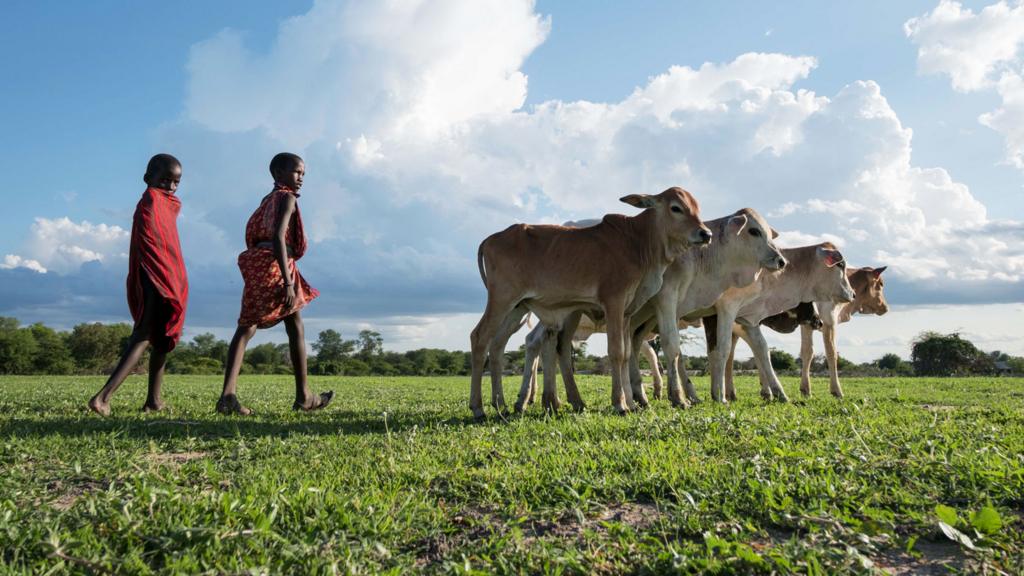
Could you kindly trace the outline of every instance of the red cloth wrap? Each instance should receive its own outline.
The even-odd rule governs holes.
[[[320,294],[310,285],[298,270],[296,263],[305,253],[307,246],[300,210],[297,204],[288,224],[285,241],[289,254],[287,261],[288,271],[293,279],[296,297],[293,307],[285,306],[286,291],[280,269],[272,247],[276,234],[281,205],[285,195],[300,196],[287,187],[277,184],[271,193],[264,197],[260,205],[247,222],[245,235],[247,249],[238,256],[238,264],[244,283],[238,326],[272,327],[286,317],[299,311]]]
[[[127,294],[130,311],[135,322],[139,322],[143,315],[145,300],[143,281],[144,274],[165,302],[149,337],[150,343],[156,348],[169,351],[175,347],[182,333],[188,297],[188,282],[175,220],[180,212],[181,202],[174,194],[162,189],[150,187],[145,192],[137,205],[133,220],[129,258],[129,272],[127,280]]]

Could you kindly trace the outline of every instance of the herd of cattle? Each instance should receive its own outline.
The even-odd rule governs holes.
[[[842,396],[836,365],[835,327],[857,313],[886,314],[881,268],[848,268],[838,250],[830,243],[781,250],[772,242],[778,235],[757,212],[747,207],[723,218],[701,222],[697,200],[687,191],[676,186],[656,195],[629,195],[620,200],[644,210],[636,216],[609,214],[599,221],[578,222],[563,226],[516,224],[483,240],[478,251],[478,267],[488,293],[485,311],[471,335],[472,364],[470,406],[475,417],[483,418],[482,382],[485,364],[489,364],[493,408],[505,411],[502,378],[504,350],[509,338],[522,327],[526,314],[533,313],[540,321],[527,338],[524,378],[514,410],[521,411],[535,398],[537,361],[543,364],[542,406],[553,411],[560,407],[555,384],[556,358],[569,402],[575,410],[585,409],[573,376],[572,343],[602,330],[607,333],[613,407],[622,414],[648,404],[636,352],[645,353],[653,368],[655,398],[661,398],[662,381],[657,358],[648,341],[659,334],[668,378],[668,397],[677,407],[700,401],[692,382],[681,367],[679,329],[703,324],[707,341],[712,400],[720,402],[736,400],[732,380],[733,353],[738,338],[749,343],[758,367],[764,399],[788,400],[772,367],[761,324],[787,334],[801,328],[801,393],[809,395],[813,329],[822,330],[833,395]]]

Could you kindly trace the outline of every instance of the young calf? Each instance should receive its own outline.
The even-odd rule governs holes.
[[[481,388],[484,363],[489,358],[492,387],[492,404],[499,412],[505,408],[501,380],[504,345],[524,315],[531,311],[553,332],[559,330],[570,316],[578,316],[581,310],[600,310],[608,327],[608,350],[613,379],[612,404],[620,412],[626,412],[634,405],[625,393],[625,361],[630,343],[626,333],[630,317],[660,289],[665,270],[689,245],[709,243],[712,233],[699,219],[699,206],[691,194],[680,188],[671,188],[657,195],[629,195],[620,200],[645,210],[636,216],[606,215],[598,225],[585,228],[517,224],[490,236],[482,242],[478,251],[478,267],[488,293],[485,311],[471,335],[471,382],[470,407],[477,419],[484,417]],[[569,400],[583,406],[577,392]]]
[[[842,398],[843,394],[838,375],[837,365],[836,332],[837,325],[849,321],[854,313],[882,315],[887,313],[888,305],[884,295],[884,283],[881,276],[886,267],[877,268],[866,267],[847,270],[847,276],[856,296],[852,302],[841,304],[822,302],[817,303],[822,325],[821,330],[830,377],[830,392],[835,397]],[[808,327],[801,327],[801,393],[805,396],[810,396],[810,367],[813,354],[812,329]]]
[[[727,362],[733,343],[732,325],[738,322],[745,333],[759,367],[763,398],[771,400],[774,396],[782,402],[788,399],[771,365],[768,347],[760,328],[760,321],[807,301],[844,303],[853,301],[854,293],[848,281],[842,256],[832,244],[827,242],[817,245],[782,250],[790,265],[780,271],[761,275],[757,282],[743,288],[727,290],[715,304],[715,316],[703,319],[708,347],[708,358],[712,373],[711,393],[713,400],[723,402],[735,397],[735,392],[731,385],[727,391],[725,377]]]

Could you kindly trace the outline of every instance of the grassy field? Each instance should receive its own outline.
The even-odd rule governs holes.
[[[247,377],[240,384],[242,398],[259,412],[250,419],[217,416],[212,410],[220,386],[218,377],[169,377],[165,388],[169,411],[154,416],[138,413],[146,392],[142,378],[130,379],[113,401],[114,415],[103,420],[83,408],[103,379],[90,377],[0,377],[0,573],[402,573],[416,570],[441,573],[937,573],[1024,573],[1024,379],[847,379],[847,400],[834,401],[820,379],[813,400],[764,405],[751,379],[740,380],[738,404],[675,410],[662,401],[643,413],[620,417],[609,412],[610,381],[600,377],[581,378],[589,412],[545,417],[536,405],[524,417],[475,423],[469,418],[467,378],[317,378],[314,387],[338,391],[334,404],[322,413],[293,414],[289,377]],[[795,396],[798,384],[790,378],[783,383]],[[517,383],[506,380],[509,397]]]

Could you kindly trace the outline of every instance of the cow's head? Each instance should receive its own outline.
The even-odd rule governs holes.
[[[888,312],[888,305],[884,295],[884,282],[880,274],[888,267],[877,268],[865,267],[848,271],[849,281],[855,292],[855,303],[856,313],[883,315]]]
[[[676,186],[656,195],[631,194],[620,199],[621,201],[636,207],[652,211],[655,219],[659,234],[667,240],[667,247],[670,251],[678,254],[690,246],[707,244],[711,239],[712,233],[699,219],[699,206],[696,200],[689,192]]]
[[[813,268],[815,292],[815,301],[830,301],[836,303],[848,303],[854,301],[855,293],[847,277],[845,260],[840,252],[831,243],[827,242],[817,246],[815,256],[817,262]]]
[[[763,268],[774,271],[783,269],[787,265],[787,261],[773,241],[779,234],[768,225],[761,215],[751,208],[744,208],[733,214],[726,222],[723,243],[732,254],[739,250],[746,258],[752,258]]]

